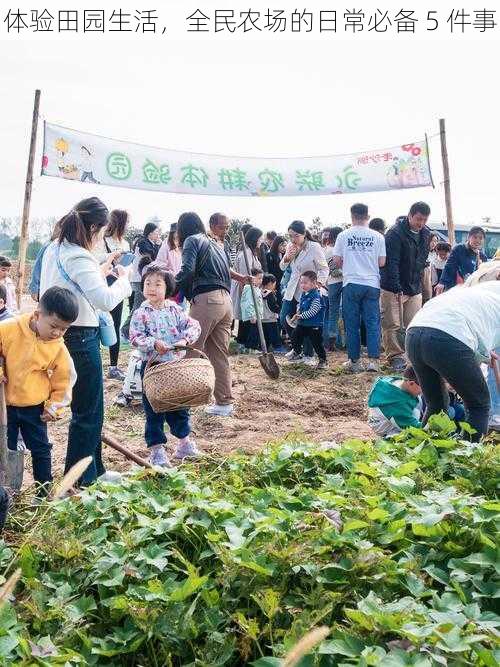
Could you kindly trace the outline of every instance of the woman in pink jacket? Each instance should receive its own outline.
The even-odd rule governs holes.
[[[170,229],[167,239],[164,240],[159,251],[155,263],[161,265],[166,270],[175,276],[180,271],[182,254],[180,248],[179,250],[177,235],[177,223],[172,223]]]

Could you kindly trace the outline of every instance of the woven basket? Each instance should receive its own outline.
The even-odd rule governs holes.
[[[186,358],[173,362],[165,362],[155,363],[154,356],[147,364],[144,375],[143,384],[143,389],[155,413],[168,412],[191,407],[205,405],[211,402],[215,383],[215,376],[213,367],[204,353],[196,349],[176,346],[180,350],[189,350],[200,355],[200,358]]]

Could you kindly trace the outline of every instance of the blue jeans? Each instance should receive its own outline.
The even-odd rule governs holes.
[[[8,449],[17,450],[19,430],[20,431],[25,444],[31,454],[34,480],[40,484],[52,482],[51,465],[51,445],[48,439],[47,424],[41,421],[41,416],[43,412],[43,404],[35,406],[23,407],[7,406],[8,425],[7,429],[8,441]]]
[[[98,327],[75,327],[69,328],[64,337],[66,345],[74,364],[77,376],[76,382],[73,388],[71,407],[72,416],[69,428],[68,443],[65,466],[65,473],[76,463],[85,457],[92,456],[92,462],[82,475],[79,481],[81,486],[86,486],[94,482],[98,476],[104,474],[105,470],[102,460],[102,449],[101,436],[104,412],[102,364],[101,360]]]
[[[164,424],[167,423],[173,436],[180,439],[187,437],[191,432],[190,418],[188,409],[184,409],[168,412],[155,413],[146,396],[146,392],[143,390],[142,399],[146,418],[145,433],[145,440],[148,447],[161,444],[165,444],[168,441],[164,431]],[[141,369],[141,378],[144,377],[146,362],[143,362]]]
[[[334,338],[340,343],[340,334],[338,324],[340,316],[342,293],[342,282],[341,282],[328,285],[328,324],[327,328],[328,338]]]
[[[296,299],[288,300],[283,299],[280,315],[280,323],[282,328],[286,330],[291,340],[294,330],[290,327],[289,327],[286,321],[287,316],[292,316],[296,313],[298,305]],[[304,355],[308,357],[312,357],[314,353],[310,339],[304,340],[303,351]]]
[[[361,350],[360,330],[361,320],[365,324],[367,335],[368,358],[376,359],[380,358],[380,342],[381,330],[380,307],[380,290],[373,287],[349,283],[342,290],[343,315],[346,329],[347,349],[349,359],[354,362],[360,360]]]

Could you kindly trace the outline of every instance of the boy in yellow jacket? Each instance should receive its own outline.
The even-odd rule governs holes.
[[[8,423],[8,447],[16,450],[19,430],[32,457],[34,480],[39,484],[38,495],[46,495],[48,484],[52,481],[51,466],[51,446],[48,440],[47,422],[58,420],[62,408],[70,403],[72,387],[76,379],[73,363],[64,343],[63,336],[67,329],[78,317],[78,303],[71,291],[54,286],[44,293],[34,313],[24,314],[0,323],[0,355],[5,359],[5,370],[0,379],[6,383],[6,396]]]

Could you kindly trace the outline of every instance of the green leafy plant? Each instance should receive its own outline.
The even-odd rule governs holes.
[[[500,505],[497,499],[499,472],[499,445],[492,441],[476,445],[453,436],[449,420],[441,415],[425,429],[409,429],[393,440],[372,442],[354,440],[319,447],[295,436],[272,445],[252,459],[240,456],[170,471],[160,477],[144,471],[118,485],[100,484],[84,493],[80,500],[58,501],[18,552],[0,543],[0,566],[14,562],[23,572],[13,600],[0,607],[0,665],[94,665],[277,666],[310,629],[326,625],[332,634],[299,663],[303,665],[379,667],[491,666],[500,664],[500,618],[497,614],[500,594],[500,565],[498,545]]]

